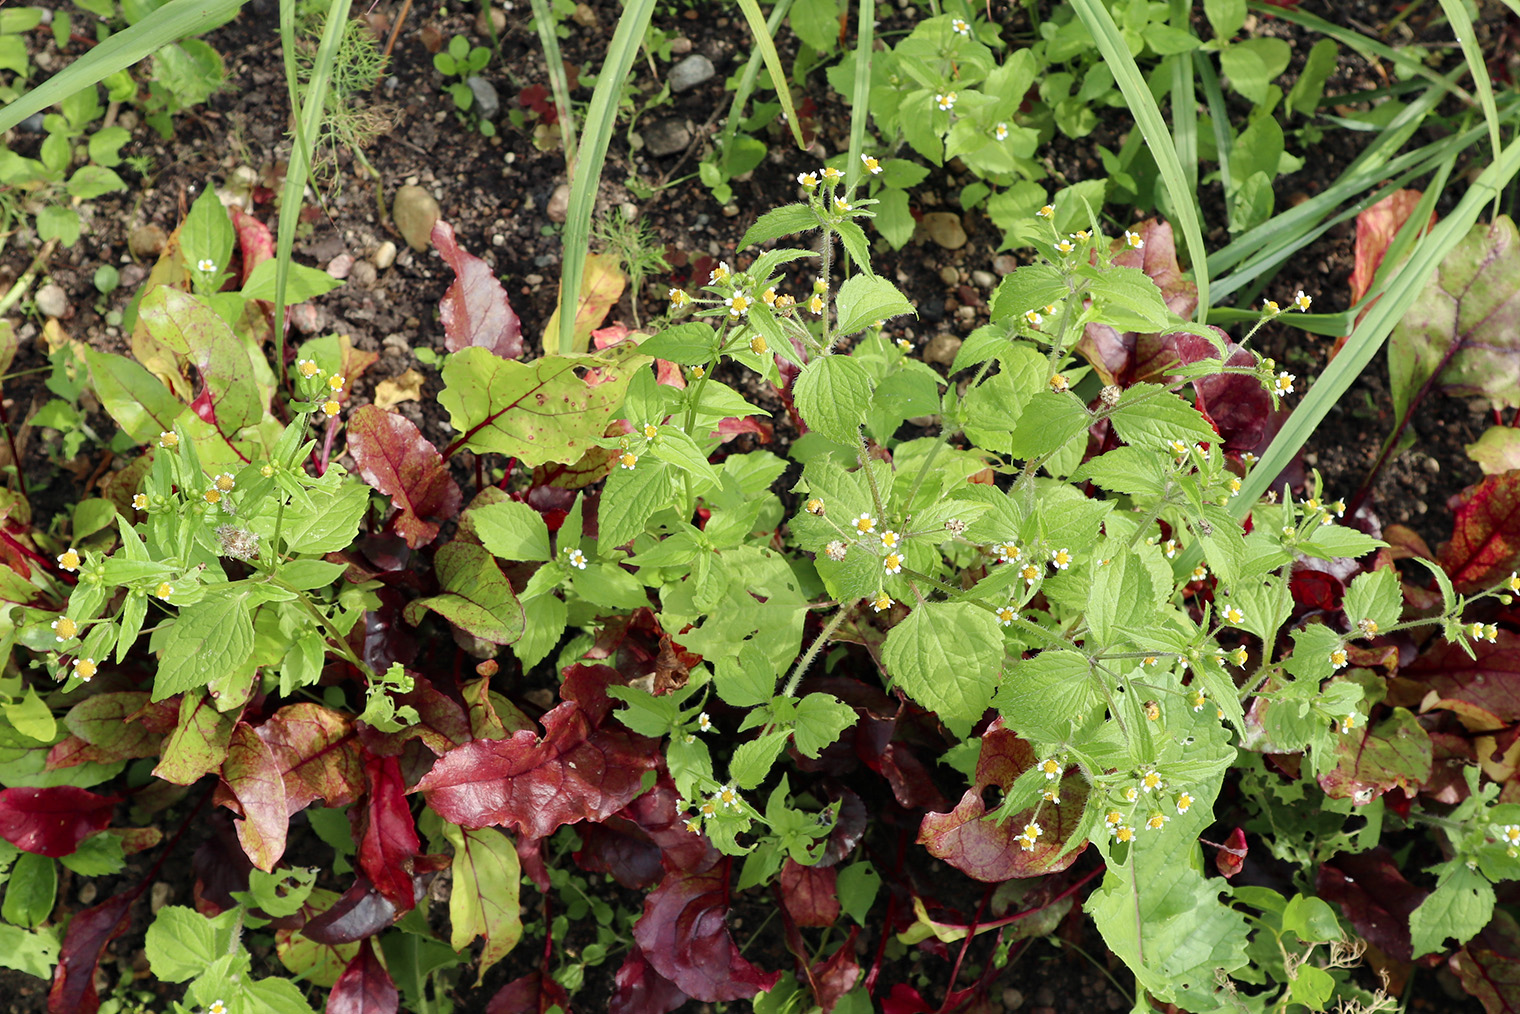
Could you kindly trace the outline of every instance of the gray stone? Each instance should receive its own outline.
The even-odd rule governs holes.
[[[24,133],[42,133],[44,126],[44,114],[39,112],[26,117],[17,124],[17,129]]]
[[[326,269],[327,273],[332,277],[339,280],[348,279],[355,265],[355,259],[352,255],[345,253],[332,258]]]
[[[939,276],[942,282],[947,285],[958,285],[960,278],[959,273],[955,267],[946,265],[940,269]]]
[[[691,141],[691,133],[683,119],[668,119],[655,123],[643,133],[646,148],[650,154],[659,157],[671,155],[685,150]]]
[[[716,73],[713,63],[703,54],[691,54],[675,64],[668,73],[667,81],[672,93],[679,93],[696,86],[712,78]]]
[[[420,252],[429,248],[431,232],[441,215],[441,210],[436,200],[429,192],[418,186],[408,185],[400,188],[397,192],[392,205],[392,215],[395,226],[412,249]]]
[[[991,290],[997,283],[997,277],[992,273],[981,269],[972,271],[971,277],[974,284],[983,289]]]
[[[571,189],[568,184],[560,184],[552,193],[547,203],[546,210],[547,217],[553,222],[564,223],[568,216],[568,206]]]
[[[488,81],[481,77],[472,75],[465,82],[474,97],[473,110],[482,119],[488,121],[494,120],[500,111],[500,101],[496,88]]]
[[[349,280],[356,287],[362,289],[368,289],[377,282],[378,273],[374,264],[369,261],[359,261],[354,264],[350,273]]]
[[[57,318],[64,316],[69,308],[69,303],[67,294],[61,286],[55,283],[49,283],[38,289],[35,298],[35,304],[39,313],[46,317]]]

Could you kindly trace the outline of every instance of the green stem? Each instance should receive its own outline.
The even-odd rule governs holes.
[[[300,604],[319,624],[324,630],[330,643],[330,647],[362,673],[370,684],[377,680],[374,671],[356,655],[345,639],[328,617],[312,603],[306,594],[278,578],[270,577],[269,583],[286,591],[293,593]]]
[[[842,603],[838,610],[796,665],[782,692],[782,696],[787,697],[794,696],[801,677],[817,656],[826,642],[832,637],[844,620],[852,612],[852,606]]]

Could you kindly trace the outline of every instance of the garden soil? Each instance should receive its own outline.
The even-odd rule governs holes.
[[[498,58],[485,70],[503,105],[499,136],[486,139],[459,121],[429,52],[458,33],[488,45],[475,15],[416,2],[399,33],[392,62],[367,105],[393,124],[365,153],[381,178],[381,192],[346,153],[335,168],[338,184],[303,214],[297,258],[322,269],[353,258],[346,284],[296,319],[298,333],[342,333],[379,358],[354,390],[350,408],[371,400],[376,384],[417,369],[425,379],[418,399],[396,407],[441,447],[450,439],[437,370],[420,361],[417,350],[444,351],[436,306],[453,274],[434,252],[410,250],[379,210],[403,184],[419,185],[434,195],[463,248],[483,258],[506,284],[529,348],[536,351],[556,301],[561,226],[549,212],[566,172],[562,153],[504,122],[522,89],[549,83],[527,3],[506,12]],[[259,182],[254,213],[274,227],[274,197],[285,162],[288,109],[273,2],[253,0],[239,18],[207,38],[227,60],[229,85],[207,103],[177,118],[175,138],[163,143],[126,108],[116,121],[136,129],[123,154],[147,156],[149,175],[122,170],[131,191],[87,204],[85,235],[46,264],[46,274],[68,294],[63,330],[97,348],[123,351],[126,339],[107,317],[123,308],[153,262],[132,256],[127,239],[144,226],[171,231],[203,187],[225,185],[240,170],[252,170]],[[631,148],[625,120],[614,136],[598,200],[599,211],[631,214],[648,223],[675,269],[637,294],[644,319],[659,313],[671,285],[694,287],[709,258],[744,264],[736,243],[756,216],[793,197],[795,174],[846,148],[849,110],[815,70],[798,96],[812,100],[813,149],[799,153],[778,124],[766,135],[771,152],[722,208],[694,177],[702,148],[730,102],[723,83],[749,57],[746,28],[725,8],[678,0],[658,7],[654,26],[681,39],[675,48],[708,56],[717,75],[648,112],[632,127],[632,141],[657,122],[674,121],[691,132],[690,147],[661,159]],[[875,266],[917,305],[919,319],[889,328],[943,370],[962,337],[985,320],[995,281],[1022,261],[1019,252],[999,252],[999,231],[978,212],[961,214],[955,196],[973,177],[952,162],[913,192],[917,211],[955,214],[966,240],[952,249],[924,231],[902,250],[881,252]],[[1414,448],[1394,458],[1378,479],[1372,506],[1381,522],[1407,524],[1433,546],[1450,536],[1449,499],[1480,475],[1462,451],[1488,424],[1488,413],[1458,400],[1437,398],[1416,418]],[[1040,939],[1018,947],[985,1008],[1046,1014],[1126,1009],[1131,979],[1077,914],[1055,935],[1064,947]],[[1321,471],[1330,494],[1350,497],[1393,422],[1385,366],[1377,360],[1327,419],[1304,452],[1303,464]],[[97,445],[66,461],[55,431],[22,426],[17,445],[39,525],[124,462]],[[1283,303],[1299,288],[1314,298],[1315,310],[1338,311],[1348,306],[1355,230],[1346,222],[1284,267],[1269,289]],[[1070,182],[1102,175],[1096,145],[1116,150],[1133,126],[1123,110],[1108,110],[1094,134],[1077,142],[1058,137],[1044,156],[1053,178]],[[1331,131],[1298,174],[1279,180],[1278,207],[1302,201],[1326,187],[1356,155],[1359,136]],[[1297,331],[1289,316],[1262,329],[1256,345],[1307,381],[1324,371],[1333,341]],[[604,0],[581,5],[562,44],[567,63],[594,68],[610,39],[620,7]],[[172,998],[178,987],[151,984],[141,948],[149,906],[140,904],[133,928],[110,947],[101,989],[125,977]],[[1394,17],[1395,4],[1358,0],[1348,3],[1305,2],[1304,9],[1372,31]],[[46,986],[34,978],[0,969],[0,1013],[44,1011]],[[93,902],[86,893],[129,887],[149,871],[140,861],[113,883],[60,881],[58,920]],[[151,888],[154,903],[192,903],[188,839]],[[51,397],[36,376],[11,381],[2,394],[7,419],[27,418]],[[532,957],[515,954],[460,999],[460,1011],[480,1011],[495,985],[531,969]],[[1329,83],[1329,95],[1383,84],[1382,69],[1349,57]],[[1427,976],[1417,978],[1414,1010],[1471,1010]],[[1200,191],[1210,247],[1228,242],[1218,183]],[[751,384],[745,393],[774,414],[776,442],[786,444],[798,434],[778,396]],[[760,934],[745,954],[765,967],[791,967],[777,931]],[[26,270],[35,246],[12,239],[0,261],[0,292]],[[30,319],[15,371],[46,364],[39,320]],[[69,59],[42,29],[33,35],[39,67],[56,70]],[[924,857],[923,877],[955,880],[975,910],[980,887]],[[103,263],[121,270],[122,288],[103,298],[92,281]],[[595,969],[583,997],[606,997],[615,960]],[[764,897],[736,910],[741,924],[758,927],[771,906]],[[1479,37],[1502,39],[1502,14],[1487,3]],[[368,16],[384,32],[403,4],[380,0]],[[882,33],[912,26],[900,6],[883,5]],[[1407,41],[1436,5],[1394,30],[1394,41]],[[393,264],[375,269],[376,252],[388,241],[400,250]],[[1297,39],[1291,25],[1261,21],[1258,30]],[[16,133],[8,142],[25,155],[41,138]],[[1023,8],[1004,3],[992,14],[1021,23]],[[629,293],[608,319],[631,323]],[[641,57],[635,80],[648,87],[651,68]],[[73,8],[62,0],[32,0],[33,7]],[[1296,47],[1295,71],[1312,40]]]

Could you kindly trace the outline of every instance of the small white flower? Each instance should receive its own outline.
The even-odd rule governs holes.
[[[889,552],[883,559],[884,570],[889,574],[899,574],[902,569],[902,558],[897,552]]]
[[[1302,290],[1298,290],[1295,295],[1293,302],[1295,308],[1301,312],[1308,312],[1312,303],[1312,298],[1306,295]]]
[[[1004,605],[996,610],[995,614],[1001,626],[1006,627],[1011,625],[1016,616],[1016,611],[1012,605]]]
[[[957,34],[963,36],[970,36],[970,27],[967,22],[958,17],[952,20],[951,28]]]
[[[587,559],[584,554],[580,549],[570,549],[567,554],[567,561],[571,567],[584,571],[587,567]]]
[[[936,94],[934,98],[937,106],[941,111],[948,111],[952,110],[957,100],[957,96],[955,92],[951,91],[946,93]]]
[[[799,184],[810,189],[818,186],[818,176],[814,173],[799,173],[796,179]]]
[[[217,266],[213,260],[207,258],[203,258],[198,261],[196,266],[198,271],[207,274],[211,274],[216,272]]]
[[[713,724],[708,714],[705,711],[700,713],[697,720],[699,731],[706,733],[712,729]]]
[[[1009,135],[1009,125],[1005,122],[998,122],[994,129],[994,134],[995,140],[1000,141],[1006,140]]]
[[[1059,570],[1067,570],[1071,563],[1073,558],[1070,549],[1062,548],[1051,552],[1051,561],[1053,566]]]
[[[1284,371],[1279,373],[1274,382],[1274,388],[1279,395],[1291,395],[1294,390],[1294,383],[1296,376],[1290,373]]]
[[[873,531],[876,525],[876,521],[869,513],[863,512],[851,522],[852,526],[861,534],[867,534]]]
[[[862,152],[860,156],[862,162],[866,169],[873,175],[879,175],[883,170],[877,159]]]
[[[1144,247],[1144,242],[1140,235],[1130,230],[1125,230],[1124,240],[1127,246],[1132,249],[1140,249]]]

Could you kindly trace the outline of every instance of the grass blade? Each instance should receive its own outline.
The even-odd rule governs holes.
[[[860,0],[857,23],[857,41],[855,51],[854,79],[851,100],[851,119],[847,174],[846,180],[852,186],[859,181],[863,167],[860,158],[864,151],[864,140],[869,118],[869,99],[874,39],[874,0]]]
[[[757,49],[747,62],[738,82],[733,101],[722,131],[719,151],[729,152],[740,122],[744,108],[753,92],[763,57]],[[791,0],[778,0],[767,22],[767,29],[772,36],[780,27],[791,7]]]
[[[1282,471],[1379,350],[1395,326],[1423,291],[1425,284],[1452,248],[1466,236],[1493,193],[1501,192],[1520,172],[1520,140],[1503,150],[1498,159],[1484,170],[1452,211],[1417,244],[1412,255],[1389,280],[1384,293],[1352,333],[1345,346],[1308,391],[1251,473],[1247,477],[1240,495],[1230,502],[1238,517],[1247,514],[1277,475]]]
[[[574,325],[589,244],[591,222],[596,195],[617,114],[619,94],[636,58],[655,6],[654,0],[627,0],[602,65],[586,116],[576,159],[577,172],[572,183],[563,240],[563,262],[560,293],[558,351],[564,355],[574,351]],[[550,336],[545,335],[546,347]]]
[[[566,162],[567,179],[573,181],[576,152],[576,131],[570,101],[568,83],[549,0],[531,0],[535,26],[544,52],[550,82],[555,101]]]
[[[749,26],[757,47],[771,76],[772,82],[798,148],[805,149],[805,145],[785,74],[769,28],[756,0],[739,0],[739,5]]]
[[[1194,79],[1190,61],[1184,53],[1170,58],[1172,63],[1172,80],[1170,101],[1177,156],[1191,190],[1196,193],[1198,181],[1197,110]],[[1170,19],[1172,27],[1185,31],[1190,30],[1191,0],[1171,0]]]
[[[131,66],[180,39],[197,35],[216,27],[236,15],[245,0],[172,0],[136,24],[110,37],[61,71],[0,110],[0,132],[11,129],[27,117],[61,101],[117,71]]]
[[[316,136],[325,111],[325,103],[339,49],[350,11],[351,0],[331,0],[326,15],[323,34],[314,57],[304,96],[300,92],[295,56],[295,0],[280,0],[280,32],[290,105],[296,114],[293,118],[294,135],[291,154],[282,190],[276,245],[275,318],[276,374],[282,381],[285,375],[284,353],[285,295],[289,272],[291,251],[312,162],[311,140]]]
[[[1472,20],[1462,0],[1440,0],[1441,6],[1461,48],[1473,81],[1474,87],[1487,124],[1493,152],[1497,154],[1502,146],[1498,115],[1493,90],[1484,55],[1478,45]],[[1494,196],[1494,216],[1499,215],[1501,194],[1497,191]]]
[[[1209,306],[1208,262],[1199,222],[1196,193],[1189,185],[1178,159],[1176,145],[1145,80],[1135,63],[1119,30],[1105,6],[1098,0],[1071,0],[1071,4],[1091,33],[1116,80],[1154,157],[1171,202],[1174,215],[1182,231],[1199,294],[1197,317],[1199,323],[1205,323]]]

